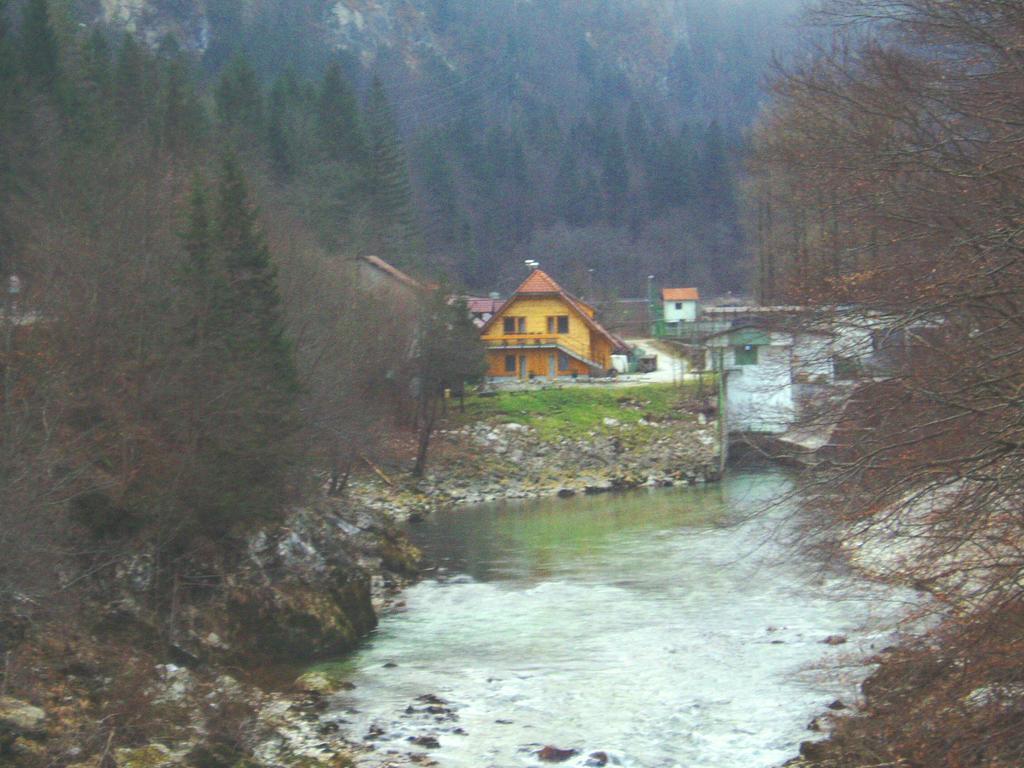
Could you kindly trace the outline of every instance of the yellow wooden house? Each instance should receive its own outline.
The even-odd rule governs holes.
[[[611,354],[623,350],[623,343],[596,321],[594,308],[566,291],[541,269],[535,269],[501,307],[481,328],[481,337],[487,349],[488,375],[492,377],[522,379],[540,377],[552,380],[562,377],[605,374],[611,367]]]

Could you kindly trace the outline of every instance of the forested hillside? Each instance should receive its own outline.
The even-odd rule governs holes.
[[[569,286],[636,295],[651,271],[669,281],[698,283],[708,291],[746,288],[746,248],[737,217],[737,181],[745,130],[758,110],[762,74],[773,52],[786,48],[793,3],[668,0],[592,2],[543,2],[448,0],[325,1],[211,0],[205,3],[79,3],[73,8],[76,22],[130,30],[154,48],[180,48],[211,81],[243,59],[262,92],[241,121],[273,143],[278,173],[311,171],[300,203],[320,242],[333,250],[374,251],[405,265],[449,276],[479,291],[512,285],[524,258],[536,258],[567,278]],[[399,216],[398,232],[385,242],[366,234],[365,176],[352,169],[325,169],[299,149],[286,158],[284,145],[301,144],[313,129],[308,110],[322,88],[325,70],[336,65],[347,96],[372,110],[375,77],[390,100],[411,172],[411,208]],[[340,145],[330,160],[349,166],[359,148]],[[353,124],[367,128],[375,117],[360,113]],[[401,208],[405,191],[385,196]]]
[[[43,0],[4,7],[0,32],[0,274],[4,274],[0,407],[0,597],[53,594],[58,580],[152,547],[167,579],[187,561],[229,554],[246,531],[280,521],[289,506],[318,496],[317,476],[338,488],[356,456],[372,456],[376,440],[429,414],[449,363],[466,369],[453,378],[478,373],[480,354],[466,309],[409,297],[400,306],[360,289],[350,261],[328,246],[336,240],[359,236],[369,249],[396,249],[411,241],[406,167],[382,89],[372,86],[358,124],[355,94],[334,66],[314,84],[281,78],[266,92],[244,59],[234,58],[213,81],[203,80],[189,56],[169,45],[150,50],[130,35],[80,27]],[[456,351],[446,356],[413,342],[417,331]],[[363,202],[357,211],[346,210],[331,193],[341,187]],[[167,597],[168,580],[152,591],[157,604]]]

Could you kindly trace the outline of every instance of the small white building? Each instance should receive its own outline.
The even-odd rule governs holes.
[[[808,385],[825,385],[834,383],[834,359],[831,348],[831,336],[824,333],[776,331],[752,325],[743,325],[712,335],[706,339],[712,366],[723,374],[726,417],[729,431],[780,434],[790,429],[797,420],[801,390]]]
[[[663,288],[661,292],[663,307],[663,319],[666,324],[684,322],[692,323],[697,321],[699,310],[699,293],[697,288],[693,287],[683,288]]]

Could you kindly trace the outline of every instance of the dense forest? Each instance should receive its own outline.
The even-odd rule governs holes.
[[[378,4],[218,0],[209,3],[71,4],[68,23],[93,24],[98,15],[110,30],[132,29],[154,49],[179,50],[194,66],[198,78],[211,85],[231,70],[236,92],[221,92],[218,109],[234,98],[232,127],[256,138],[319,243],[334,252],[373,252],[420,272],[444,275],[477,292],[513,287],[524,258],[538,259],[578,290],[604,288],[607,294],[640,295],[651,272],[669,282],[700,284],[708,293],[747,289],[747,250],[737,204],[745,132],[762,102],[762,75],[773,54],[789,45],[791,3],[666,2],[548,3],[389,0]],[[359,161],[382,103],[381,92],[388,94],[400,152],[409,163],[408,188],[381,194],[403,210],[390,235],[372,234],[375,205],[365,193],[369,170]],[[338,108],[336,131],[350,131],[325,158],[309,146],[320,129],[314,113]]]
[[[465,307],[447,302],[445,290],[397,305],[361,290],[350,261],[322,244],[353,230],[383,251],[412,242],[408,175],[384,91],[374,84],[362,106],[336,66],[314,84],[280,79],[266,92],[246,60],[234,57],[208,86],[180,49],[143,47],[132,37],[73,25],[42,0],[3,9],[0,45],[0,270],[4,275],[0,504],[0,596],[51,594],[62,575],[116,552],[155,546],[170,573],[176,560],[196,556],[196,541],[211,541],[227,552],[238,532],[279,520],[289,504],[311,496],[322,478],[337,490],[356,457],[368,457],[391,426],[430,429],[441,384],[479,373],[482,355]],[[342,187],[365,201],[359,212],[346,211],[331,192]],[[330,225],[314,232],[306,215],[312,210]]]

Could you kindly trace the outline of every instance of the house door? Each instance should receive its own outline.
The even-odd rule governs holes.
[[[548,360],[549,365],[548,366],[549,370],[548,375],[549,379],[555,379],[556,375],[556,353],[549,353]]]
[[[527,357],[524,355],[519,355],[519,378],[527,378]]]

